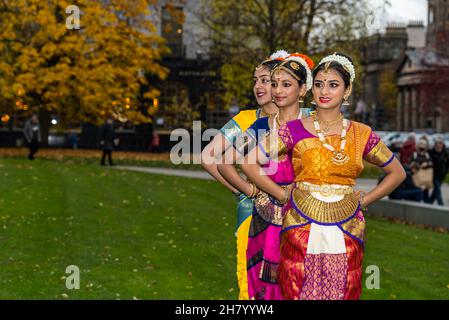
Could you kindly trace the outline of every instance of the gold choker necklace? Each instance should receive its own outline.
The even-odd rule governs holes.
[[[277,124],[278,128],[274,127],[273,130],[276,130],[281,127],[280,116],[279,118],[279,113],[277,113],[274,117],[275,124]],[[300,108],[298,116],[297,115],[296,119],[301,119],[302,117],[302,111]],[[293,120],[289,120],[285,122],[291,121]]]
[[[328,133],[333,125],[335,125],[339,123],[344,119],[343,114],[339,113],[341,114],[334,120],[329,121],[325,120],[323,120],[317,117],[318,118],[318,122],[323,125],[322,131],[326,133]]]
[[[270,117],[276,114],[277,113],[269,113],[264,111],[262,107],[260,110],[259,118],[268,117]]]

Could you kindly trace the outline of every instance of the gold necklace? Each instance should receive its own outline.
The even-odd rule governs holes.
[[[281,127],[280,116],[279,118],[279,113],[276,113],[274,117],[275,121],[278,126],[279,129]],[[301,109],[297,117],[295,118],[297,119],[301,119],[302,117],[302,111]],[[274,129],[276,130],[276,126]]]
[[[329,121],[318,118],[319,122],[319,123],[329,125],[333,125],[339,123],[343,118],[343,114],[339,113],[341,114],[334,120]]]
[[[328,133],[333,125],[337,124],[343,120],[343,116],[340,112],[340,115],[334,120],[329,121],[320,119],[318,117],[318,122],[323,125],[324,125],[322,129],[323,132]]]
[[[342,122],[342,130],[340,138],[340,149],[336,150],[328,141],[328,140],[324,135],[320,127],[316,114],[313,114],[313,121],[315,129],[319,138],[319,139],[325,148],[332,152],[333,156],[331,161],[337,165],[343,165],[349,161],[349,157],[344,151],[346,143],[346,137],[348,126],[348,120],[343,117]]]
[[[275,113],[269,113],[264,111],[263,108],[260,109],[259,118],[268,117],[275,115]]]

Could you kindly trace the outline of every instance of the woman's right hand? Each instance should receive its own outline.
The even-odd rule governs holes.
[[[279,202],[284,202],[286,197],[286,188],[289,189],[288,194],[292,193],[291,192],[291,187],[289,186],[284,188],[280,186],[275,190],[276,194],[272,196],[274,196]]]

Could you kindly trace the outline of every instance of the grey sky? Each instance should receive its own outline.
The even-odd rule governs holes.
[[[427,25],[427,0],[388,0],[392,6],[386,6],[386,10],[388,22],[401,22],[406,23],[410,20],[422,20]],[[370,0],[374,7],[382,7],[385,2],[384,0]]]

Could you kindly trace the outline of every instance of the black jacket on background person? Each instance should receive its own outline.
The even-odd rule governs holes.
[[[101,146],[103,150],[111,150],[112,152],[114,145],[114,140],[116,139],[115,132],[113,125],[114,124],[105,124],[101,127],[100,140]]]
[[[430,150],[429,152],[431,159],[432,157],[434,172],[434,178],[440,180],[438,181],[443,181],[445,178],[449,170],[449,156],[448,152],[445,147],[441,152],[438,152],[434,149]]]
[[[39,123],[34,122],[30,119],[28,119],[25,124],[24,129],[24,136],[28,143],[30,143],[33,141],[41,142],[41,132]]]
[[[34,156],[37,152],[39,148],[39,144],[41,141],[41,132],[39,123],[38,119],[36,115],[33,115],[31,118],[26,121],[24,128],[24,134],[26,141],[28,145],[29,151],[28,159],[33,160]]]

